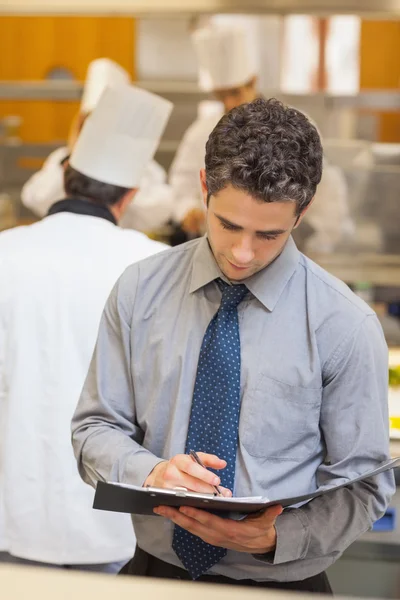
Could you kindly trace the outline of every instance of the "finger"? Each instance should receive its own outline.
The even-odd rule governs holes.
[[[177,508],[175,508],[161,505],[156,507],[153,510],[154,513],[167,518],[172,518],[170,517],[176,516],[179,511]]]
[[[243,520],[246,521],[256,521],[261,524],[262,523],[271,522],[272,525],[278,516],[283,512],[283,507],[280,505],[275,505],[268,508],[261,513],[255,513],[250,515]]]
[[[165,473],[164,476],[161,487],[168,489],[173,489],[177,487],[183,487],[190,491],[205,494],[215,495],[215,487],[206,483],[198,478],[189,475],[178,469],[174,469]]]
[[[206,512],[189,507],[181,507],[179,511],[170,507],[161,506],[154,509],[155,513],[169,519],[176,524],[210,544],[243,552],[254,553],[265,547],[265,542],[258,539],[261,533],[257,527],[247,524],[217,517]]]
[[[260,530],[256,525],[246,524],[242,521],[238,522],[231,519],[221,518],[202,510],[196,509],[192,507],[181,507],[179,510],[180,516],[175,514],[173,517],[174,522],[182,526],[189,531],[200,537],[205,541],[214,545],[241,551],[249,552],[249,548],[258,548],[257,539],[260,535]],[[183,515],[191,521],[183,521],[180,515]]]
[[[186,455],[178,455],[172,459],[171,458],[170,464],[174,466],[181,471],[208,484],[212,486],[218,486],[220,483],[220,478],[213,472],[208,470],[202,466],[196,463],[190,456]]]
[[[245,519],[241,521],[237,521],[230,519],[222,518],[202,510],[191,507],[180,507],[179,512],[192,519],[197,521],[208,530],[212,531],[214,535],[221,539],[228,540],[232,543],[236,543],[245,546],[251,545],[260,535],[264,535],[266,530],[273,526],[273,522],[261,522],[261,515],[257,520],[249,521]]]
[[[275,516],[276,519],[283,511],[283,507],[280,505],[276,505],[265,511],[272,516]]]
[[[180,483],[175,485],[180,487],[184,487],[190,491],[199,493],[208,494],[215,496],[216,492],[215,487],[204,482],[197,478],[181,472],[180,479]]]
[[[227,497],[232,497],[232,491],[228,489],[221,486],[219,486],[219,490],[221,491],[222,496]]]
[[[216,469],[218,470],[223,469],[227,466],[227,462],[223,459],[221,459],[217,456],[212,454],[202,453],[204,452],[198,452],[197,454],[205,466],[211,468]]]
[[[187,476],[189,476],[192,478],[197,479],[211,486],[219,486],[221,482],[220,478],[216,474],[193,462],[188,463],[190,464],[183,464],[181,467],[181,472]]]
[[[272,520],[275,522],[276,518],[283,512],[283,507],[280,505],[275,505],[270,507],[265,511],[263,515],[266,520]]]
[[[198,521],[198,522],[208,526],[209,527],[216,527],[218,521],[226,521],[226,519],[223,519],[206,511],[192,507],[184,506],[179,507],[179,512],[190,518]]]
[[[249,530],[250,526],[244,527],[244,521],[236,521],[228,518],[222,518],[203,510],[185,506],[180,508],[179,512],[189,518],[195,520],[207,530],[220,537],[226,539],[233,539],[239,536],[253,536],[259,533],[257,528],[252,527],[250,532]]]
[[[189,517],[181,512],[182,511],[169,507],[161,506],[154,509],[154,513],[164,517],[172,521],[172,522],[207,542],[213,545],[221,545],[222,539],[219,538],[212,529],[203,525],[198,521]],[[198,511],[202,513],[206,511]]]

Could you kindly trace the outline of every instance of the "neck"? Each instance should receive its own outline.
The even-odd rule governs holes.
[[[111,205],[107,207],[108,209],[114,217],[117,223],[121,220],[123,211],[121,210],[120,206],[116,205]]]

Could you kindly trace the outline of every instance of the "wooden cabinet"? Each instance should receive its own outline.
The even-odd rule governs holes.
[[[375,21],[363,20],[361,28],[360,57],[360,89],[399,89],[400,85],[400,21]],[[378,134],[378,141],[385,142],[400,142],[400,111],[397,113],[375,112],[379,119]]]
[[[65,71],[73,80],[84,81],[88,63],[95,58],[108,57],[119,63],[135,78],[135,20],[130,17],[40,16],[25,16],[15,17],[1,16],[0,21],[0,80],[17,81],[44,80],[50,77],[56,72]],[[78,102],[27,101],[0,101],[0,118],[9,115],[19,115],[22,119],[20,135],[25,142],[46,142],[66,139],[70,123],[79,106]]]

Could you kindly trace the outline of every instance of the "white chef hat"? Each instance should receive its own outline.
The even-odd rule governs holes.
[[[95,107],[106,87],[130,83],[130,77],[127,71],[118,64],[110,59],[106,58],[99,58],[91,62],[88,67],[86,77],[81,103],[81,112],[87,113],[92,111]]]
[[[199,85],[205,91],[209,91],[232,88],[244,85],[250,81],[252,77],[256,75],[258,70],[255,59],[251,52],[250,43],[246,29],[238,24],[233,25],[212,24],[201,29],[196,30],[192,35],[193,42],[197,56],[199,71]]]
[[[173,107],[172,103],[152,93],[130,85],[120,85],[106,88],[94,110],[85,122],[69,161],[72,167],[85,175],[99,181],[128,188],[137,188],[147,165],[153,157]]]

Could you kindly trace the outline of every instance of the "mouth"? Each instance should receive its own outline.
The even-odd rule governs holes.
[[[230,266],[236,270],[241,271],[245,271],[249,269],[250,267],[250,265],[246,266],[239,266],[233,263],[227,259],[226,259],[228,262]]]

